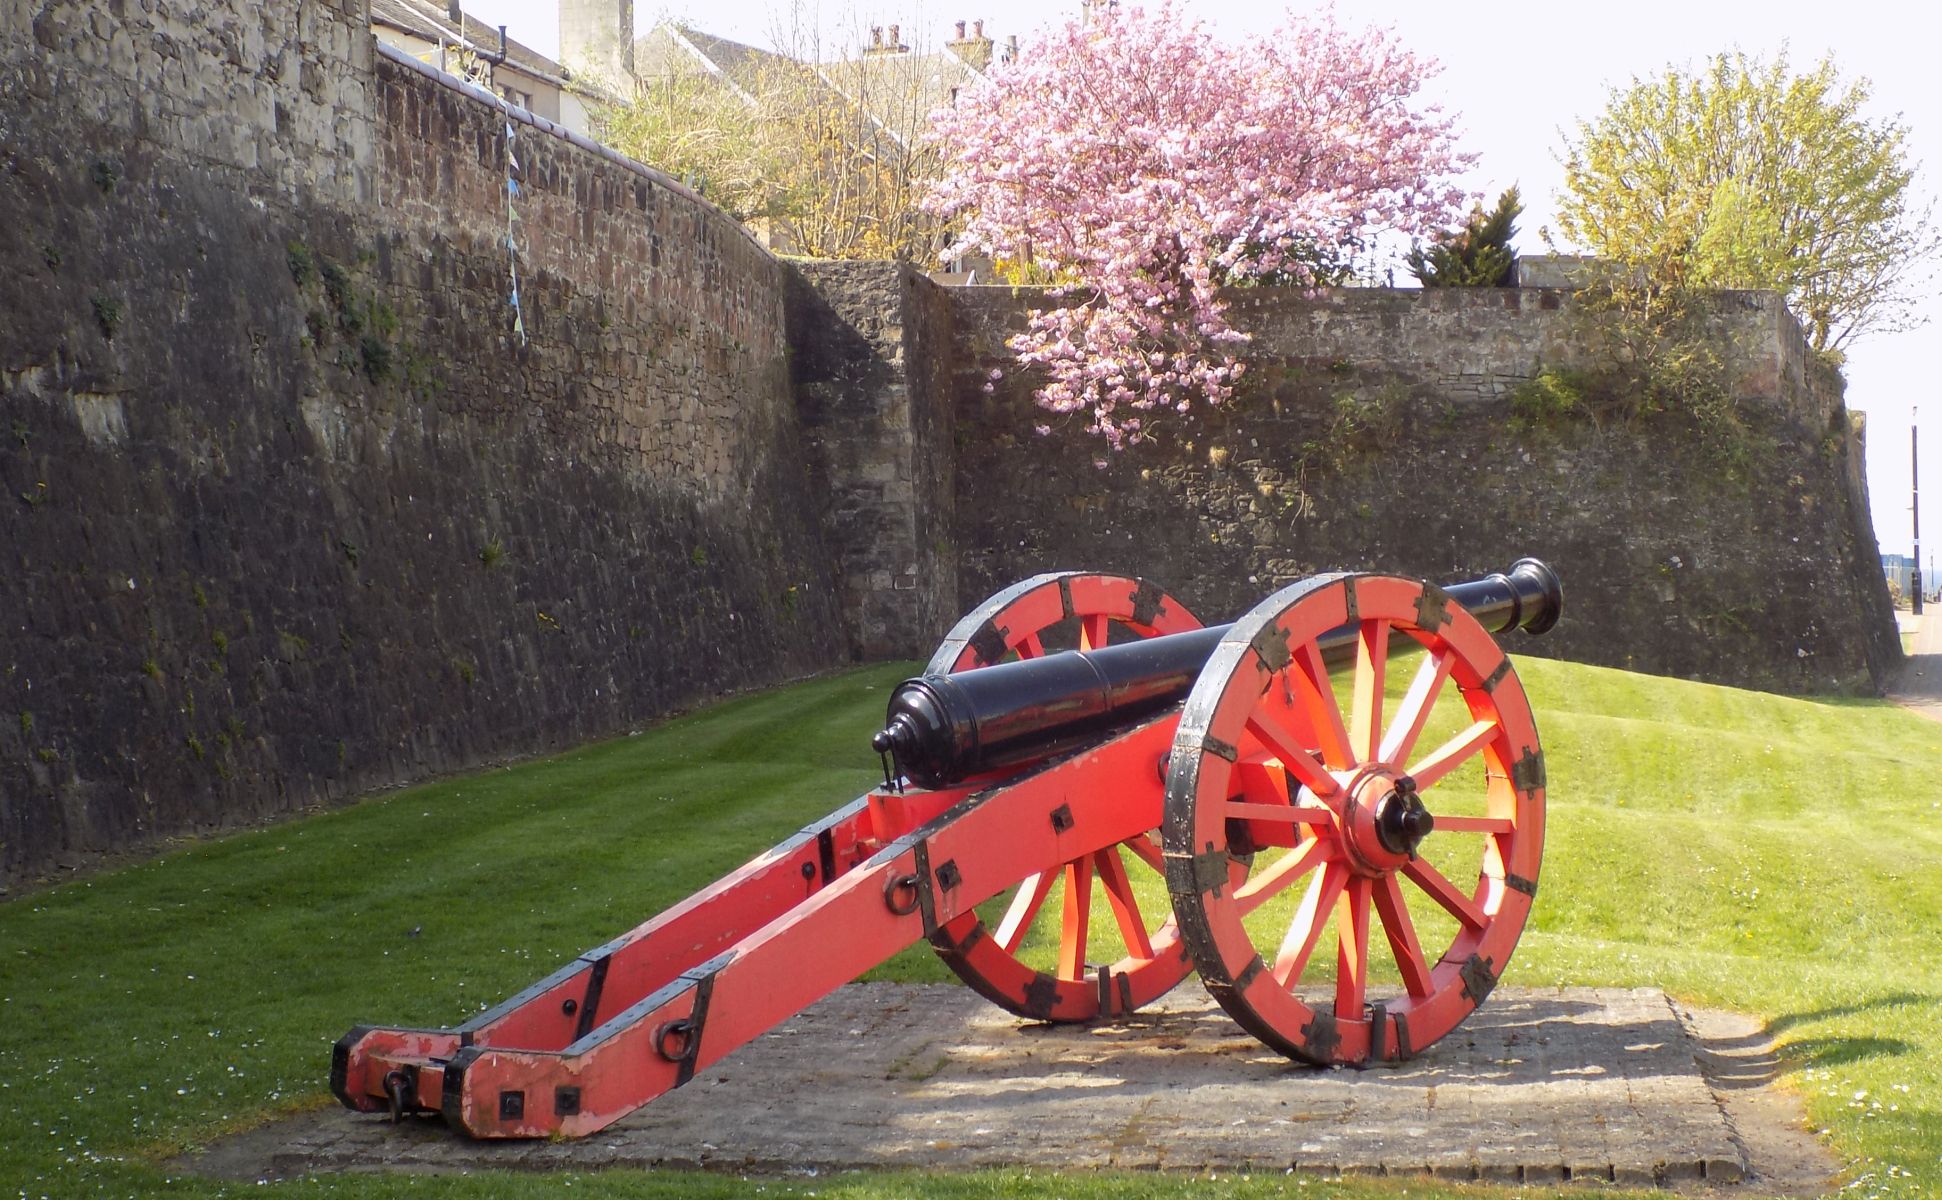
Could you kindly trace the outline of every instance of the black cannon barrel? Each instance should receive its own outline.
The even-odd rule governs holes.
[[[942,787],[976,774],[1048,757],[1097,739],[1104,733],[1183,701],[1230,624],[1081,651],[1069,651],[947,675],[931,674],[900,682],[890,698],[885,728],[872,738],[873,749],[893,756],[904,774],[923,787]],[[1561,611],[1563,591],[1555,574],[1542,562],[1526,557],[1506,572],[1451,585],[1443,590],[1493,634],[1520,628],[1535,636],[1553,627]],[[1354,651],[1355,627],[1347,625],[1323,634],[1317,643],[1332,666]]]

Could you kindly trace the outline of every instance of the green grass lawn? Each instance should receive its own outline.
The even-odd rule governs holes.
[[[880,771],[866,744],[889,687],[909,666],[894,663],[745,698],[570,755],[413,789],[348,809],[171,853],[167,858],[0,905],[0,1198],[217,1194],[225,1187],[156,1165],[222,1131],[324,1103],[329,1044],[352,1023],[452,1024],[687,893],[869,787]],[[1942,724],[1875,702],[1798,700],[1531,659],[1520,665],[1545,737],[1552,808],[1540,899],[1506,983],[1660,986],[1687,1000],[1759,1013],[1785,1042],[1785,1077],[1852,1167],[1856,1197],[1942,1195]],[[1298,1194],[1450,1196],[1492,1194],[1417,1180],[1338,1183],[1277,1178],[1209,1183],[1164,1176],[1061,1177],[1005,1172],[958,1176],[863,1175],[763,1184],[769,1194],[839,1196]],[[247,1191],[311,1195],[556,1196],[559,1176],[340,1177]],[[732,1177],[614,1172],[599,1183],[611,1196],[709,1195],[747,1190]],[[920,947],[884,966],[886,978],[944,980],[947,973]]]

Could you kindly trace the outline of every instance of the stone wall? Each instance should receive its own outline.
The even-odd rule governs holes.
[[[1667,421],[1623,429],[1510,421],[1514,389],[1577,347],[1567,294],[1546,290],[1239,294],[1235,318],[1255,335],[1247,384],[1229,412],[1116,456],[1064,424],[1042,438],[1025,379],[982,390],[1032,297],[992,288],[946,289],[893,264],[782,264],[681,185],[372,47],[363,0],[53,0],[0,5],[0,208],[11,222],[0,260],[13,285],[0,300],[0,885],[68,861],[613,733],[729,689],[764,685],[854,657],[925,656],[960,612],[1019,576],[1073,565],[1151,576],[1212,620],[1235,615],[1284,582],[1329,567],[1392,569],[1443,579],[1500,569],[1521,553],[1551,559],[1571,592],[1565,623],[1535,651],[1778,690],[1869,686],[1899,657],[1870,535],[1858,430],[1772,296],[1722,294],[1716,320],[1739,357],[1750,453],[1724,462]],[[509,120],[522,183],[515,202],[523,338],[513,324],[506,201]]]
[[[520,124],[524,342],[511,329],[505,214],[505,112],[373,50],[360,5],[271,0],[155,4],[5,6],[0,201],[12,224],[0,260],[12,281],[0,317],[0,885],[24,874],[162,835],[236,824],[435,774],[622,731],[703,698],[824,668],[847,649],[827,555],[804,474],[784,346],[784,269],[734,223],[663,177]]]
[[[790,286],[791,369],[806,436],[815,490],[822,496],[855,658],[928,657],[939,634],[956,619],[956,564],[951,541],[953,450],[949,405],[941,403],[955,355],[948,295],[903,264],[861,262],[800,262]]]
[[[0,134],[10,158],[33,157],[43,150],[71,153],[89,171],[98,162],[113,170],[112,157],[87,153],[98,138],[106,151],[119,139],[246,186],[257,195],[308,196],[327,202],[362,204],[373,199],[377,135],[371,98],[374,49],[368,31],[368,0],[264,0],[260,3],[184,0],[43,0],[35,4],[11,0],[0,7],[0,93],[7,97]],[[51,119],[86,139],[63,146],[36,141]]]
[[[1032,572],[1077,566],[1150,576],[1210,621],[1230,619],[1290,580],[1329,569],[1384,569],[1446,581],[1501,569],[1527,553],[1553,563],[1569,597],[1559,629],[1524,649],[1586,661],[1780,691],[1877,687],[1899,654],[1872,543],[1860,447],[1834,378],[1811,371],[1797,328],[1772,296],[1729,292],[1717,300],[1721,340],[1738,348],[1749,456],[1726,463],[1672,419],[1607,430],[1579,422],[1515,428],[1509,395],[1543,365],[1570,365],[1575,353],[1568,293],[1540,289],[1335,292],[1311,299],[1276,290],[1238,293],[1233,318],[1254,336],[1244,383],[1228,411],[1115,456],[1068,421],[1041,437],[1027,382],[1009,374],[993,395],[981,390],[990,369],[1008,365],[1003,337],[1021,328],[1032,296],[997,287],[954,291],[959,352],[945,404],[957,420],[956,503],[961,608]]]

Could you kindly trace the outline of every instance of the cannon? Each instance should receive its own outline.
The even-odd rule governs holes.
[[[886,782],[723,878],[453,1030],[355,1026],[333,1046],[331,1090],[357,1111],[436,1114],[474,1138],[580,1136],[606,1127],[921,938],[977,992],[1023,1019],[1052,1022],[1108,1021],[1151,1003],[1193,972],[1241,1027],[1280,1053],[1313,1063],[1365,1066],[1405,1060],[1439,1040],[1484,1000],[1507,965],[1535,896],[1543,839],[1545,773],[1534,718],[1498,634],[1545,632],[1561,613],[1561,586],[1545,564],[1524,558],[1506,572],[1444,587],[1389,574],[1319,574],[1281,589],[1229,625],[1205,627],[1171,595],[1139,578],[1071,572],[1035,576],[999,593],[958,622],[920,674],[895,688],[871,748],[883,757]]]

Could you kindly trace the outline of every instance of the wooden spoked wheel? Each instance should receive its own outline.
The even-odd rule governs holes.
[[[978,992],[1013,1014],[1046,1021],[1081,1022],[1132,1011],[1165,994],[1191,969],[1164,903],[1155,896],[1164,870],[1157,830],[1068,862],[1048,864],[989,909],[1003,913],[991,926],[974,910],[940,927],[930,940],[947,965]],[[1050,572],[1006,588],[964,617],[943,641],[925,669],[927,673],[951,673],[1072,648],[1097,648],[1123,639],[1192,631],[1201,624],[1185,607],[1153,585],[1127,576]],[[1154,881],[1144,902],[1137,895],[1142,874]],[[1092,917],[1110,911],[1110,926]]]
[[[1250,1032],[1284,1054],[1320,1063],[1362,1064],[1407,1058],[1444,1036],[1483,1000],[1506,967],[1531,907],[1543,847],[1544,761],[1529,705],[1505,654],[1480,623],[1433,586],[1390,576],[1333,574],[1291,585],[1247,613],[1222,640],[1185,704],[1172,749],[1162,830],[1169,887],[1181,937],[1211,994]],[[1411,669],[1404,655],[1418,659],[1399,699],[1384,694]],[[1251,870],[1237,886],[1231,867],[1251,853]],[[1343,704],[1330,667],[1347,674]]]

